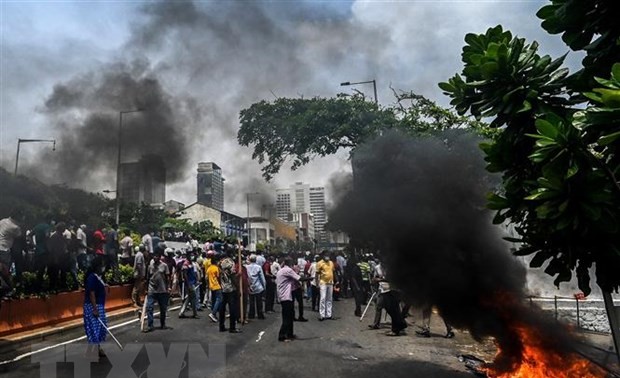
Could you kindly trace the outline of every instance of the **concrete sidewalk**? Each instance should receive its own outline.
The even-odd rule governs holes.
[[[32,330],[14,333],[0,338],[0,362],[10,360],[24,353],[29,352],[33,344],[44,342],[49,342],[60,343],[80,337],[84,335],[83,321],[82,318],[64,322],[51,326],[42,327]],[[132,306],[127,307],[107,312],[107,320],[110,327],[132,320],[139,321],[139,308]],[[170,307],[177,306],[180,302],[179,298],[172,298]],[[158,310],[156,305],[155,312],[155,316],[158,317]]]

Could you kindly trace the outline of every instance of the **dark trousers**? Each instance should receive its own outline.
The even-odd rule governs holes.
[[[362,281],[363,300],[363,303],[367,303],[371,295],[371,286],[369,281]]]
[[[292,292],[293,296],[293,299],[298,303],[299,311],[298,318],[303,318],[303,305],[304,307],[303,298],[303,292],[302,288],[298,288]],[[295,317],[294,308],[293,309],[293,317]]]
[[[226,306],[228,303],[229,313],[229,330],[234,330],[236,327],[236,323],[238,316],[237,304],[238,300],[238,292],[222,293],[222,300],[221,305],[219,309],[219,324],[220,330],[225,330],[225,318]]]
[[[47,269],[49,280],[49,290],[51,291],[55,291],[59,289],[59,282],[60,269],[59,265],[54,262],[49,261],[47,265]]]
[[[153,327],[153,321],[154,317],[153,315],[155,302],[157,302],[159,306],[160,316],[160,325],[163,329],[165,326],[167,308],[169,301],[169,293],[152,293],[147,295],[147,307],[146,307],[148,323],[148,328]]]
[[[411,307],[411,305],[406,303],[405,302],[402,308],[401,315],[403,318],[407,318],[409,315],[409,311]]]
[[[21,282],[22,278],[22,273],[25,271],[26,267],[26,262],[21,250],[11,250],[11,256],[12,260],[15,265],[15,279],[17,282]]]
[[[200,292],[199,305],[203,304],[204,302],[205,296],[206,298],[208,288],[207,285],[206,280],[204,277],[201,281],[200,286]]]
[[[272,279],[267,279],[266,291],[265,296],[265,310],[268,311],[274,311],[275,296],[276,294],[277,287],[275,281],[271,280]]]
[[[278,339],[281,340],[288,339],[292,339],[294,334],[293,331],[294,307],[294,303],[291,299],[291,301],[282,301],[280,302],[282,310],[282,324],[279,333]]]
[[[256,294],[250,294],[249,297],[249,309],[248,313],[249,315],[249,319],[253,319],[257,314],[259,319],[264,318],[262,299],[262,296],[263,292]]]
[[[346,276],[348,275],[343,275],[343,277],[340,284],[341,294],[343,298],[347,298],[350,296],[349,287],[349,278]]]
[[[36,287],[38,291],[43,291],[44,276],[48,263],[48,254],[38,254],[40,255],[35,255],[34,262],[36,273],[37,271]]]
[[[312,310],[314,311],[318,311],[318,303],[319,299],[320,291],[318,286],[312,285],[311,288],[311,296]]]
[[[363,303],[363,299],[364,294],[361,289],[361,287],[352,281],[351,282],[351,287],[353,295],[355,302],[355,313],[354,311],[355,316],[361,316],[361,307]]]
[[[392,322],[391,328],[393,332],[397,333],[408,327],[402,316],[399,304],[400,299],[397,292],[391,291],[381,294],[383,298],[383,306],[391,318]]]

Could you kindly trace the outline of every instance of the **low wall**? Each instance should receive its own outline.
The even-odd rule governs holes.
[[[17,300],[3,301],[0,311],[0,337],[10,334],[29,330],[81,318],[83,314],[84,290],[69,292],[64,292],[44,298],[26,298]],[[131,293],[133,285],[107,287],[106,300],[106,310],[110,311],[131,305]]]

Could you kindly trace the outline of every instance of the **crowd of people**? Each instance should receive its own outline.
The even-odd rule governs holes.
[[[45,272],[49,278],[49,291],[76,289],[78,284],[84,285],[84,325],[89,342],[94,346],[99,345],[106,337],[105,294],[105,271],[112,270],[113,274],[121,263],[133,266],[133,280],[132,301],[137,308],[145,308],[146,325],[143,332],[153,332],[155,304],[159,309],[159,329],[170,329],[166,322],[171,296],[178,296],[183,301],[177,317],[186,319],[188,310],[193,318],[200,318],[199,312],[204,312],[209,320],[219,325],[220,332],[241,333],[239,325],[256,319],[261,320],[275,312],[275,304],[279,303],[282,315],[282,323],[278,337],[280,341],[287,342],[295,339],[294,322],[308,322],[304,314],[305,300],[312,310],[317,312],[319,321],[334,320],[333,303],[344,297],[352,297],[355,301],[354,316],[363,317],[362,307],[373,301],[375,305],[374,320],[369,328],[379,329],[383,309],[391,317],[390,336],[403,335],[407,326],[406,319],[410,306],[402,302],[401,294],[387,281],[389,276],[379,259],[371,254],[347,254],[324,251],[318,255],[310,252],[290,252],[276,255],[262,251],[250,252],[239,244],[230,244],[209,240],[203,243],[188,237],[184,248],[178,250],[170,249],[157,231],[145,232],[137,244],[126,229],[120,232],[116,224],[91,230],[85,225],[41,222],[28,231],[23,231],[20,214],[16,213],[0,221],[0,273],[3,295],[10,295],[13,283],[19,284],[21,273],[30,268],[37,274],[37,281],[40,285]],[[417,333],[424,337],[430,337],[430,319],[431,309],[428,305],[423,312],[423,325]],[[78,269],[85,271],[84,282],[80,283],[77,276]],[[446,323],[446,337],[454,337],[451,327]],[[67,287],[66,275],[72,275],[73,287]],[[28,248],[34,250],[32,262],[26,257]],[[101,353],[100,349],[93,347],[93,353]]]

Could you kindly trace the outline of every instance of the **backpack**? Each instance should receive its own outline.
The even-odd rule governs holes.
[[[236,290],[233,278],[234,272],[234,265],[233,261],[229,258],[224,258],[220,263],[220,283],[223,293],[230,293]]]

